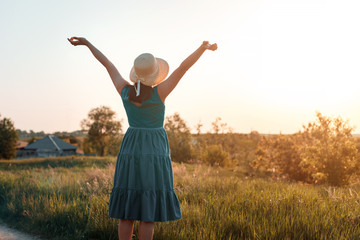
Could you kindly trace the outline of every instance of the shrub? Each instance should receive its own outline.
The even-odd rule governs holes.
[[[206,147],[202,157],[203,161],[204,162],[212,166],[217,165],[224,167],[227,166],[231,166],[232,163],[228,152],[224,151],[221,145],[211,145]]]
[[[359,169],[359,155],[355,139],[352,135],[353,127],[349,126],[348,122],[343,120],[339,117],[334,119],[321,115],[321,113],[317,113],[317,121],[309,123],[304,129],[302,133],[303,139],[303,143],[301,147],[301,167],[311,175],[315,182],[321,182],[336,186],[347,185],[351,176],[358,173]]]

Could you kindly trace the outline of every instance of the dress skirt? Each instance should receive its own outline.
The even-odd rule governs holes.
[[[138,220],[148,222],[162,222],[180,219],[182,216],[178,199],[174,189],[172,165],[167,134],[164,128],[139,128],[129,127],[123,139],[117,159],[114,177],[114,183],[109,202],[109,217],[119,219],[127,219]]]

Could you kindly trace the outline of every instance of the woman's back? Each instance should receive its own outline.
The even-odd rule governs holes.
[[[127,114],[129,126],[139,128],[158,128],[163,127],[165,111],[165,105],[161,100],[159,96],[157,87],[158,86],[154,87],[154,91],[150,99],[145,100],[141,105],[137,105],[129,100],[128,93],[133,86],[125,85],[121,91],[121,96],[123,103],[125,109]]]

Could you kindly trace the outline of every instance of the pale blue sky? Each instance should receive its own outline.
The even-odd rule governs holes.
[[[203,56],[184,77],[174,91],[166,100],[166,116],[178,111],[192,129],[199,120],[203,123],[206,132],[216,117],[220,117],[237,132],[247,133],[253,130],[265,133],[292,133],[300,129],[303,124],[315,119],[315,110],[331,116],[341,116],[353,125],[360,126],[359,66],[360,62],[360,33],[358,25],[360,21],[360,2],[353,0],[336,1],[332,0],[245,0],[199,1],[195,0],[169,1],[161,0],[145,1],[28,1],[4,0],[0,2],[0,114],[13,120],[17,129],[52,132],[57,131],[71,131],[80,129],[80,122],[92,108],[102,105],[110,106],[127,128],[127,121],[121,100],[105,70],[85,47],[72,47],[65,38],[73,36],[84,36],[103,52],[118,68],[121,74],[127,79],[135,57],[144,52],[149,52],[168,61],[171,72],[205,40],[218,43],[219,49],[215,52],[206,52]]]

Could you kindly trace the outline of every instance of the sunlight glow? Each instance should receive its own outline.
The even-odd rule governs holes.
[[[142,1],[125,3],[110,1],[105,4],[88,0],[86,6],[79,2],[64,1],[56,3],[39,0],[39,9],[24,0],[22,5],[8,0],[0,12],[0,24],[3,34],[0,63],[0,115],[13,118],[16,127],[24,130],[47,131],[78,130],[80,122],[91,108],[106,104],[116,111],[120,119],[127,119],[121,101],[106,71],[91,55],[87,48],[70,46],[65,38],[75,35],[85,36],[117,66],[120,73],[127,79],[135,57],[144,52],[149,52],[168,61],[171,72],[205,40],[219,43],[217,52],[207,52],[187,73],[166,101],[167,116],[178,111],[192,128],[200,119],[204,124],[204,128],[210,129],[212,121],[219,117],[237,132],[249,132],[253,130],[276,133],[280,131],[289,133],[297,131],[301,125],[314,119],[316,111],[349,119],[355,125],[360,122],[360,94],[360,74],[358,70],[360,63],[360,31],[356,30],[360,21],[360,2],[353,0],[336,1],[332,0],[261,0],[247,1],[225,0],[220,4],[216,1],[168,1],[160,0],[153,2]]]

